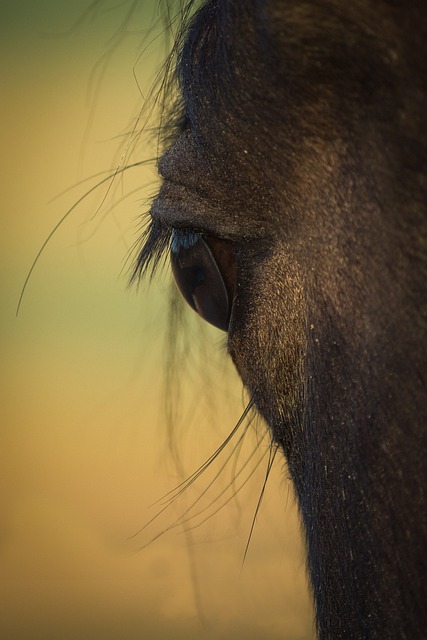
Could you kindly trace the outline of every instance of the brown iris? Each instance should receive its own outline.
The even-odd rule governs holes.
[[[224,331],[228,330],[234,297],[236,278],[236,260],[234,248],[231,243],[220,239],[190,232],[175,230],[172,237],[171,252],[171,261],[172,269],[178,288],[186,301],[204,320]]]

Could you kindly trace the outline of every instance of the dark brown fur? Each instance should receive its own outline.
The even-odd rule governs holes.
[[[152,209],[152,233],[136,268],[141,271],[155,250],[168,245],[159,239],[166,228],[195,231],[233,243],[237,258],[237,281],[228,335],[228,349],[243,380],[285,454],[293,478],[306,533],[309,571],[315,600],[320,639],[403,638],[410,640],[426,637],[426,421],[427,143],[427,5],[423,1],[261,0],[211,0],[204,3],[189,27],[177,67],[185,113],[181,131],[158,165],[165,181]]]

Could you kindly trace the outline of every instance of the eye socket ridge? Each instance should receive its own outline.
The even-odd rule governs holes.
[[[206,321],[224,331],[228,330],[234,300],[237,270],[237,265],[235,248],[231,242],[201,233],[187,230],[174,229],[172,233],[170,254],[172,271],[179,290],[189,305]]]

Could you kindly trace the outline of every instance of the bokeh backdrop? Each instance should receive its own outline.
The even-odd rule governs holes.
[[[155,164],[139,166],[87,193],[122,163],[154,158],[157,152],[148,92],[169,44],[163,30],[166,15],[157,0],[119,2],[79,0],[0,0],[1,148],[1,348],[0,500],[0,637],[9,640],[125,639],[306,639],[314,636],[298,519],[284,461],[276,457],[244,563],[245,549],[266,472],[268,448],[262,424],[250,426],[241,447],[227,446],[219,459],[146,528],[142,529],[166,504],[161,498],[199,467],[225,439],[245,407],[241,386],[226,357],[223,336],[191,319],[172,378],[182,401],[174,408],[175,434],[170,445],[166,417],[171,390],[164,387],[170,287],[167,271],[149,287],[127,288],[127,257],[138,236],[139,220],[156,188]],[[16,318],[19,295],[38,251],[62,217],[86,194],[51,237],[33,271]],[[173,526],[180,517],[201,513],[181,526]],[[144,129],[136,139],[131,131]]]

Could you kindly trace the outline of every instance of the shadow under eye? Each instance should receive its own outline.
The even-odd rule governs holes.
[[[171,261],[172,271],[179,290],[189,305],[205,320],[216,327],[224,331],[228,330],[234,296],[236,267],[234,250],[230,243],[190,232],[175,230],[172,235],[171,248]]]

